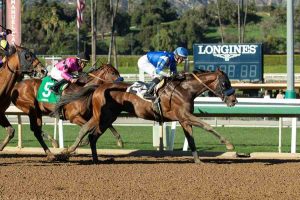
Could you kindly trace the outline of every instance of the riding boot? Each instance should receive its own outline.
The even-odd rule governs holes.
[[[151,100],[155,99],[154,95],[153,94],[154,89],[156,85],[160,82],[160,79],[158,78],[154,78],[150,83],[150,85],[146,92],[143,96],[146,100],[147,99]]]
[[[52,86],[50,88],[51,91],[56,94],[59,94],[59,90],[62,85],[66,83],[68,83],[68,81],[64,79],[60,80],[62,81],[59,81]]]

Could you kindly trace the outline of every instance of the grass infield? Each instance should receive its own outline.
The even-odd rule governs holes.
[[[232,142],[235,146],[235,151],[241,153],[264,152],[278,152],[278,128],[253,128],[219,127],[215,129]],[[125,126],[116,126],[123,139],[125,145],[124,149],[154,150],[157,149],[153,146],[152,131],[152,127],[148,126],[143,127]],[[194,128],[194,134],[196,145],[199,151],[207,151],[224,152],[226,151],[225,146],[219,143],[215,137],[199,128]],[[114,137],[108,129],[99,139],[97,145],[97,149],[120,149],[116,144]],[[23,147],[41,147],[30,130],[28,125],[23,125],[23,138],[22,143]],[[75,139],[79,131],[79,127],[74,125],[64,125],[64,135],[65,147],[70,146]],[[290,152],[291,136],[291,128],[282,128],[282,152]],[[178,151],[182,150],[184,139],[184,135],[181,127],[177,127],[174,146],[174,150]],[[43,130],[48,133],[53,134],[53,126],[49,125],[45,125]],[[8,146],[15,147],[17,146],[17,133]],[[1,128],[0,140],[2,141],[5,135],[5,130]],[[297,149],[299,149],[300,138],[297,136]],[[47,143],[50,148],[50,144],[48,141]],[[83,148],[90,148],[87,146]],[[15,125],[16,131],[17,132],[17,128]]]

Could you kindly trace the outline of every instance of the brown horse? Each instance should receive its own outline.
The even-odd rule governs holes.
[[[42,81],[38,79],[27,79],[15,85],[12,92],[12,102],[20,109],[29,116],[30,122],[30,127],[42,147],[47,155],[47,159],[51,160],[55,159],[54,155],[53,155],[44,141],[43,138],[49,139],[54,147],[58,147],[57,141],[52,138],[49,134],[43,132],[42,127],[42,115],[48,115],[54,110],[55,104],[44,102],[39,102],[37,99],[37,93]],[[64,91],[62,95],[66,94],[70,94],[77,93],[83,86],[100,84],[106,81],[109,82],[117,81],[122,78],[119,73],[112,65],[108,64],[104,64],[99,68],[95,69],[86,74],[84,73],[80,76],[79,80],[75,83],[70,84]],[[90,108],[82,101],[74,101],[64,107],[63,117],[71,122],[81,126],[90,118],[91,112],[89,112]],[[115,136],[119,138],[118,142],[122,145],[123,143],[119,135],[113,127],[109,127]]]
[[[0,110],[0,125],[6,129],[7,135],[0,146],[0,150],[1,152],[6,145],[14,136],[14,132],[15,132],[14,128],[13,128],[5,115],[5,112],[9,106],[11,102],[11,97],[10,99],[11,92],[17,80],[20,80],[24,74],[32,75],[37,73],[40,75],[46,75],[47,71],[41,63],[34,54],[27,49],[23,47],[17,46],[11,46],[11,55],[7,56],[7,61],[3,65],[3,66],[0,70],[0,97],[1,101]]]
[[[209,90],[219,97],[229,106],[234,106],[237,102],[234,91],[226,74],[218,69],[214,72],[204,72],[184,73],[180,74],[181,76],[166,78],[166,84],[157,91],[160,102],[158,105],[140,98],[139,96],[126,92],[126,89],[131,85],[124,83],[108,84],[104,84],[98,87],[87,87],[79,93],[74,96],[64,96],[56,109],[56,114],[67,102],[81,99],[85,99],[93,105],[93,117],[87,123],[83,125],[75,142],[72,146],[64,150],[61,155],[62,159],[69,156],[78,146],[83,137],[88,133],[94,133],[89,135],[90,143],[93,156],[93,161],[98,161],[96,149],[96,142],[99,136],[104,133],[109,126],[115,121],[119,114],[123,111],[133,114],[140,118],[162,122],[179,121],[183,129],[196,163],[200,163],[192,133],[192,126],[200,127],[216,136],[220,141],[226,145],[227,149],[231,150],[234,148],[232,144],[218,133],[208,124],[200,120],[192,114],[194,106],[194,99],[206,90]]]

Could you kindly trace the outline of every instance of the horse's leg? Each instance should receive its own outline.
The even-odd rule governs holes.
[[[179,122],[181,125],[184,131],[185,136],[188,142],[188,144],[192,152],[192,154],[194,158],[194,162],[197,163],[201,163],[201,162],[198,155],[195,143],[194,138],[192,134],[192,126],[187,123],[189,122],[185,121],[179,121]]]
[[[4,113],[1,113],[0,116],[0,125],[6,129],[7,135],[4,139],[2,143],[0,145],[0,151],[2,151],[9,142],[14,136],[15,130],[11,125],[7,118],[6,117]]]
[[[124,146],[124,144],[120,135],[113,126],[110,126],[109,128],[116,139],[117,141],[117,146],[121,147],[122,149]],[[74,123],[80,126],[81,126],[86,123],[86,120],[80,115],[75,115],[77,116],[72,116],[72,119],[70,119],[71,123]],[[89,138],[87,137],[88,138],[84,138],[79,144],[79,146],[84,146],[89,144]]]
[[[79,143],[79,147],[85,146],[89,145],[90,141],[89,143],[89,139],[90,138],[87,137],[83,138],[83,140]]]
[[[71,123],[73,123],[79,125],[81,128],[87,121],[79,114],[78,114],[74,116],[72,115],[70,119],[69,119]],[[89,139],[90,138],[86,137],[85,138],[84,137],[80,143],[79,142],[79,147],[89,145]]]
[[[30,124],[30,128],[34,133],[34,135],[44,150],[47,156],[47,159],[50,161],[56,160],[54,155],[50,150],[43,139],[42,134],[42,115],[35,112],[30,112],[32,113],[29,113]]]
[[[89,134],[88,138],[89,140],[91,150],[92,154],[93,161],[94,163],[98,163],[99,160],[98,159],[96,144],[98,139],[102,134],[100,134],[95,132],[94,134]]]
[[[124,147],[124,143],[121,137],[121,136],[113,126],[110,126],[109,128],[115,138],[116,138],[117,142],[116,140],[117,146],[118,146],[122,148]],[[88,137],[86,138],[85,138],[80,142],[79,146],[85,146],[89,144],[90,140]]]
[[[51,135],[43,131],[42,132],[42,137],[47,140],[49,140],[54,148],[58,148],[59,146],[58,141],[54,139]]]
[[[115,128],[111,125],[109,128],[112,133],[116,139],[117,141],[117,146],[121,147],[122,149],[124,146],[124,144],[120,134],[119,134]]]
[[[93,133],[98,126],[98,122],[95,118],[91,118],[87,123],[82,126],[76,139],[74,143],[68,148],[64,149],[61,153],[62,154],[69,154],[75,151],[76,149],[79,145],[83,138],[89,133]]]
[[[185,116],[185,120],[192,126],[196,126],[202,128],[212,134],[219,139],[219,141],[223,144],[225,144],[227,150],[234,150],[234,146],[224,137],[220,134],[211,126],[205,122],[200,120],[195,116],[191,114],[186,114]]]

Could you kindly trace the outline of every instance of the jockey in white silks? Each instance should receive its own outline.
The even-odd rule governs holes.
[[[158,84],[163,77],[167,77],[170,75],[162,70],[166,69],[164,68],[169,68],[172,74],[176,74],[177,72],[177,64],[181,63],[187,58],[188,54],[188,50],[182,47],[177,47],[174,52],[159,51],[153,52],[149,52],[145,55],[139,58],[138,63],[138,67],[145,72],[150,75],[153,79],[150,83],[150,85],[147,91],[144,95],[145,100],[146,99],[153,99],[155,98],[152,94],[156,85]]]

